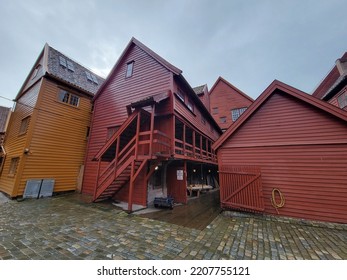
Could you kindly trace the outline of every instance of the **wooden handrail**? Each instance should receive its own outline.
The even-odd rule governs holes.
[[[141,112],[142,111],[136,110],[133,113],[121,126],[110,138],[98,152],[95,156],[94,158],[98,159],[102,158],[101,157],[107,150],[125,130],[128,126]]]

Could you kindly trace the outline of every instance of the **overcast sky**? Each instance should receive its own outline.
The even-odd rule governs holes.
[[[72,59],[106,77],[127,44],[133,36],[174,65],[182,70],[184,76],[192,87],[204,84],[211,88],[220,75],[238,88],[255,99],[276,78],[310,94],[332,67],[337,59],[347,50],[347,31],[346,0],[224,0],[180,0],[172,1],[150,0],[134,0],[128,1],[112,0],[22,0],[0,0],[0,31],[1,81],[0,96],[13,100],[46,42]],[[12,103],[0,97],[0,106],[12,106]]]

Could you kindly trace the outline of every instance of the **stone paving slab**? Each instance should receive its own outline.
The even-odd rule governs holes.
[[[241,259],[245,260],[258,259],[342,259],[347,260],[347,225],[314,222],[283,218],[226,212],[219,215],[203,230],[194,229],[125,213],[124,211],[116,209],[111,205],[91,203],[80,194],[68,194],[39,200],[9,201],[0,205],[0,259],[59,259],[63,260],[94,259],[129,259],[134,260],[149,259],[153,260],[158,259]]]

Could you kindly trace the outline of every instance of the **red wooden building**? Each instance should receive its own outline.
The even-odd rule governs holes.
[[[274,81],[258,98],[249,108],[216,142],[213,147],[217,152],[220,176],[221,202],[224,208],[228,208],[262,212],[300,218],[347,223],[347,112],[278,81]]]
[[[341,58],[337,59],[335,65],[314,91],[312,95],[316,97],[332,104],[342,109],[347,111],[347,51]]]
[[[224,132],[231,124],[235,122],[240,115],[253,103],[253,99],[221,77],[220,76],[212,87],[209,93],[210,112],[215,120],[219,125]]]
[[[217,169],[217,161],[212,145],[221,133],[220,128],[189,84],[182,75],[182,71],[168,62],[133,37],[116,63],[108,77],[94,98],[94,107],[85,165],[85,169],[82,192],[94,195],[94,201],[112,198],[118,201],[128,202],[128,210],[131,211],[133,203],[145,206],[152,202],[156,196],[172,196],[176,202],[187,202],[187,188],[206,187],[214,184],[213,175]]]

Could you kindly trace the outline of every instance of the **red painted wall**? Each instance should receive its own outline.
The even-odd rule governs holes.
[[[219,78],[216,83],[211,89],[210,94],[210,111],[213,117],[222,129],[226,129],[233,123],[231,115],[231,110],[238,108],[249,107],[253,102],[251,98],[248,98],[234,87],[233,87],[227,82],[223,79]],[[222,117],[226,117],[226,123],[221,123],[220,118]],[[218,108],[218,113],[215,113],[213,108]]]
[[[107,127],[120,125],[125,121],[128,116],[126,110],[126,106],[133,102],[154,94],[162,92],[166,92],[170,88],[172,76],[171,72],[165,68],[154,59],[136,45],[132,45],[128,53],[121,62],[118,71],[116,71],[103,91],[98,97],[95,102],[86,162],[83,184],[83,193],[93,194],[96,178],[97,162],[92,162],[91,160],[99,150],[106,143]],[[133,76],[128,78],[125,77],[126,63],[130,61],[134,61]]]
[[[270,201],[272,189],[279,188],[285,197],[285,206],[279,209],[280,215],[334,222],[347,223],[347,124],[341,120],[323,111],[290,96],[277,93],[269,98],[223,145],[218,151],[218,157],[219,165],[252,165],[261,167],[265,208],[265,213],[277,214]]]

